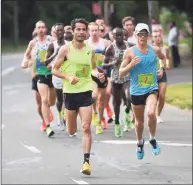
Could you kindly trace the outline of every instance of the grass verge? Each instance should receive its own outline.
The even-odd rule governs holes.
[[[166,103],[176,106],[182,109],[185,109],[192,110],[192,84],[188,83],[189,84],[184,84],[170,85],[167,87],[166,98]]]

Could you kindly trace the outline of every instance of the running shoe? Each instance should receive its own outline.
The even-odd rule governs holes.
[[[91,168],[89,163],[85,162],[84,162],[82,167],[80,171],[82,173],[86,175],[90,175],[91,173]]]
[[[98,134],[102,134],[103,132],[103,130],[101,124],[98,124],[96,127],[96,132],[97,136]]]
[[[149,142],[152,148],[152,154],[154,155],[158,155],[161,151],[159,146],[155,139],[151,139],[153,140],[149,140]]]
[[[47,126],[46,131],[47,136],[50,137],[53,135],[54,135],[54,131],[52,130],[50,126]]]
[[[41,129],[42,131],[46,131],[46,123],[43,121],[42,120]]]
[[[52,122],[54,119],[54,117],[52,113],[51,109],[49,109],[49,122]]]
[[[120,124],[115,124],[115,137],[122,137],[123,134],[121,129]]]
[[[163,123],[163,121],[161,117],[159,115],[157,118],[157,122],[158,124]]]
[[[98,114],[97,113],[93,113],[92,116],[92,125],[95,126],[98,124],[99,119],[98,118]]]
[[[104,117],[101,121],[102,127],[103,129],[107,129],[108,126],[106,121]]]
[[[138,144],[137,143],[136,154],[137,159],[143,159],[144,155],[144,144],[145,142],[143,138],[143,144]]]
[[[108,118],[112,118],[113,114],[113,113],[109,105],[107,105],[106,108],[106,110]]]
[[[123,131],[126,132],[130,131],[131,129],[131,121],[129,116],[126,112],[125,114],[125,118],[124,127]]]

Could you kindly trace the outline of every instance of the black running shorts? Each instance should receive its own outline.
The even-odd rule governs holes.
[[[52,81],[52,75],[37,75],[37,80],[38,78],[37,82],[40,83],[48,85],[49,88],[53,88],[54,87]]]
[[[64,100],[65,108],[69,110],[77,110],[81,107],[87,107],[93,104],[92,93],[92,91],[85,91],[87,92],[75,93],[64,93]]]

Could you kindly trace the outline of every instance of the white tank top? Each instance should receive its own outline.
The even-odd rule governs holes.
[[[127,41],[132,44],[136,44],[137,42],[137,41],[134,35],[130,37],[128,37]]]
[[[58,45],[58,41],[56,39],[53,43],[54,47],[54,51],[53,56],[57,51],[59,47],[62,47]],[[52,63],[52,65],[55,64],[56,59],[57,55],[56,56],[53,60]],[[69,42],[65,40],[64,41],[64,45],[68,44]]]
[[[88,43],[95,51],[96,53],[97,50],[104,51],[105,50],[105,46],[103,40],[100,38],[98,43],[94,44],[91,42],[91,38],[88,39]]]

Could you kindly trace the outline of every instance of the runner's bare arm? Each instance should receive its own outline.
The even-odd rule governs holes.
[[[55,58],[56,54],[54,54],[54,47],[53,43],[50,43],[48,47],[47,54],[46,55],[46,59],[43,63],[46,65],[47,65],[52,62],[53,59]]]
[[[91,61],[92,65],[92,69],[91,74],[97,78],[103,83],[105,81],[105,77],[104,73],[102,73],[98,72],[98,71],[96,67],[95,55],[95,51],[93,49],[92,53],[92,57]]]
[[[171,68],[171,64],[170,51],[169,47],[166,47],[166,68],[169,69]]]
[[[106,69],[110,67],[116,63],[113,61],[116,61],[112,59],[114,59],[114,54],[115,54],[114,50],[113,45],[111,45],[108,47],[107,48],[105,52],[105,56],[103,66],[104,69]]]
[[[123,60],[120,67],[119,72],[120,77],[121,77],[125,76],[132,67],[132,65],[130,65],[131,59],[131,52],[132,52],[130,48],[126,49],[123,56]]]
[[[34,40],[31,40],[29,43],[24,55],[21,66],[23,68],[27,68],[28,67],[28,63],[31,58],[31,53],[34,46]]]
[[[68,48],[66,46],[62,46],[59,51],[58,54],[57,59],[56,57],[56,61],[52,69],[52,74],[60,78],[64,79],[69,80],[69,75],[65,74],[64,73],[60,71],[60,67],[61,67],[64,61],[64,60],[67,56]]]
[[[96,67],[95,55],[95,51],[93,49],[92,54],[92,58],[91,59],[92,69],[91,74],[96,77],[97,77],[98,71]]]
[[[166,63],[166,58],[164,54],[162,53],[161,48],[157,47],[158,46],[153,46],[154,51],[157,57],[162,60],[162,66],[165,67]]]

